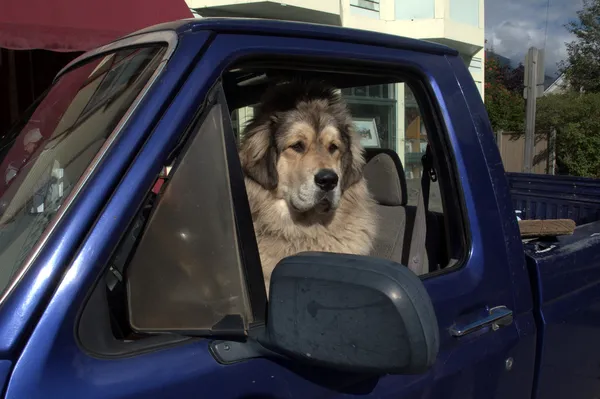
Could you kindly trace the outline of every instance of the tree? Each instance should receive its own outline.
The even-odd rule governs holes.
[[[508,65],[500,61],[497,54],[492,51],[494,50],[486,50],[485,55],[487,64],[496,66],[496,69],[492,75],[495,80],[505,86],[510,91],[522,95],[524,88],[524,76],[525,68],[521,62],[516,68],[512,68]]]
[[[495,132],[501,130],[507,131],[522,132],[524,129],[525,107],[524,99],[522,97],[522,91],[519,93],[516,88],[509,90],[506,85],[507,79],[510,75],[510,69],[506,66],[501,66],[497,59],[493,56],[486,59],[485,80],[485,103],[489,118]]]
[[[522,97],[524,90],[524,79],[525,67],[521,62],[516,68],[507,70],[504,80],[504,84],[508,90]]]
[[[577,12],[577,20],[571,22],[565,25],[568,31],[572,33],[576,36],[575,40],[567,44],[567,60],[559,64],[559,70],[565,74],[570,86],[576,91],[582,90],[586,92],[600,92],[600,0],[584,0],[584,5],[583,9]]]
[[[600,178],[600,122],[600,93],[577,93],[571,92],[563,94],[554,94],[540,98],[537,103],[536,130],[540,132],[550,132],[553,128],[556,132],[556,151],[557,173],[567,175]]]

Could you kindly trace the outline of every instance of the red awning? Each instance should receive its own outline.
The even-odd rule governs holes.
[[[193,16],[184,0],[68,0],[0,0],[0,47],[17,50],[43,49],[63,52],[74,51],[86,51],[107,43],[127,34],[154,24],[192,17]]]

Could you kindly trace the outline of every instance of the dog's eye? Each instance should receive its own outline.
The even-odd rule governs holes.
[[[301,142],[297,142],[291,146],[292,149],[299,153],[302,153],[304,150],[304,144]]]
[[[337,149],[338,151],[338,146],[334,144],[331,144],[328,149],[330,153],[334,153]]]

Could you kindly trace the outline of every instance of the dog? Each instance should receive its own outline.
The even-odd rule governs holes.
[[[362,170],[365,163],[364,152],[347,106],[333,87],[318,81],[296,80],[276,85],[267,90],[254,115],[243,131],[239,152],[267,291],[269,292],[271,274],[280,259],[305,251],[315,251],[367,255],[371,252],[377,229],[375,203],[369,192]]]

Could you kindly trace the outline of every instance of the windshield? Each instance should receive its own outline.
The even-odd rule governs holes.
[[[90,164],[108,137],[118,124],[158,67],[166,47],[158,45],[147,47],[123,49],[95,59],[63,75],[32,108],[18,125],[0,138],[0,292],[4,292],[14,276],[51,222],[53,217]]]

